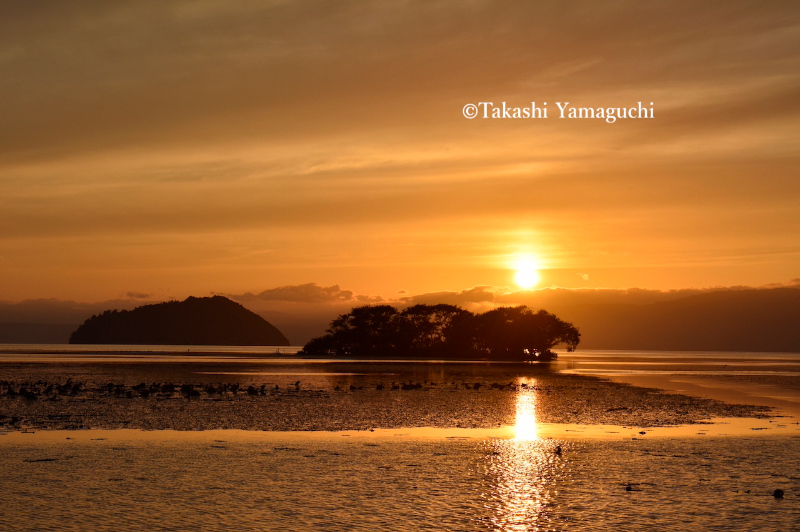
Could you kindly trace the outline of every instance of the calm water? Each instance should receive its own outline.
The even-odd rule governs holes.
[[[690,432],[671,429],[641,431],[627,427],[546,427],[537,421],[537,400],[533,392],[521,390],[515,396],[515,425],[498,434],[469,429],[452,434],[403,429],[368,432],[268,432],[246,431],[173,432],[99,431],[16,433],[0,435],[0,492],[3,496],[0,530],[487,530],[520,531],[575,530],[797,530],[800,517],[800,427],[788,419],[759,421],[723,436],[724,431],[692,426]],[[2,363],[43,362],[43,368],[65,363],[105,374],[94,365],[125,362],[125,371],[175,371],[177,376],[194,375],[201,360],[242,361],[242,369],[219,374],[269,375],[325,382],[363,378],[371,369],[347,372],[347,364],[263,358],[275,350],[250,351],[208,349],[206,355],[183,354],[176,360],[154,348],[133,354],[130,348],[100,349],[91,355],[73,345],[65,352],[35,353],[6,345],[0,357]],[[800,357],[794,354],[579,352],[562,356],[556,366],[560,371],[609,375],[672,377],[683,371],[698,379],[796,379]],[[419,371],[429,378],[438,371],[436,364],[419,363]],[[772,496],[775,489],[784,490],[783,499]],[[791,385],[786,393],[796,398]]]
[[[735,376],[739,375],[754,376],[785,376],[800,377],[800,353],[742,352],[705,352],[587,350],[561,354],[554,366],[565,373],[605,376],[648,375],[686,375]]]
[[[796,530],[800,517],[799,438],[793,437],[618,439],[542,439],[524,436],[504,439],[415,437],[398,431],[398,435],[255,433],[192,434],[141,439],[107,433],[102,440],[82,438],[52,442],[29,442],[1,443],[0,482],[5,503],[0,522],[2,530],[444,530]],[[778,487],[786,492],[782,500],[771,496]]]
[[[735,373],[737,367],[760,368],[759,372],[771,374],[782,373],[793,376],[800,376],[800,353],[742,352],[581,350],[572,353],[562,352],[554,365],[559,370],[581,374],[621,374],[645,372],[672,372],[676,366],[698,374],[711,373]],[[0,344],[0,362],[36,361],[47,362],[135,360],[148,361],[176,361],[240,360],[257,361],[266,364],[288,362],[300,350],[301,346],[183,346],[161,345],[82,345],[60,344]],[[327,360],[294,359],[299,363],[310,364],[331,362]]]

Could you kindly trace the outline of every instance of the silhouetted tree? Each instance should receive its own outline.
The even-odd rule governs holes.
[[[472,351],[472,339],[470,322],[473,317],[471,313],[456,306],[447,304],[429,305],[418,304],[403,310],[397,317],[401,343],[398,347],[402,350],[408,352],[413,352],[419,356],[449,356],[458,352]]]
[[[333,321],[327,331],[331,342],[327,347],[337,355],[361,357],[366,356],[388,356],[394,353],[398,339],[398,329],[396,320],[397,310],[389,305],[355,307],[350,313],[341,315]]]
[[[556,356],[550,349],[559,344],[564,344],[572,351],[580,342],[580,333],[574,326],[543,310],[534,313],[526,307],[501,307],[477,316],[456,306],[441,304],[437,305],[415,305],[400,312],[388,305],[357,307],[333,320],[325,336],[314,338],[305,345],[300,354],[315,356],[398,357],[487,358],[501,360],[547,360]]]
[[[580,339],[580,332],[571,324],[563,321],[542,309],[535,313],[525,306],[497,308],[475,317],[478,348],[492,358],[499,359],[525,359],[535,355],[545,358],[553,358],[552,347],[563,343],[571,350],[578,346]]]

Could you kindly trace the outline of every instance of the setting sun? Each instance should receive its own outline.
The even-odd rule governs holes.
[[[538,272],[539,268],[538,262],[531,258],[523,258],[518,260],[515,267],[516,271],[515,278],[515,282],[521,287],[525,289],[529,289],[536,285],[539,281],[540,277]]]

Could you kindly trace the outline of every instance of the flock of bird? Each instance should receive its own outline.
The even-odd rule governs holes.
[[[204,384],[172,383],[141,383],[133,386],[111,383],[92,386],[70,379],[63,383],[54,383],[43,381],[17,383],[9,381],[0,381],[0,397],[17,398],[33,401],[41,399],[57,401],[64,398],[91,395],[99,397],[132,398],[165,398],[184,397],[190,399],[205,395],[209,397],[235,396],[241,394],[252,396],[262,396],[280,393],[300,392],[302,384],[300,380],[286,386],[262,384],[260,386],[251,384],[245,387],[239,383],[208,383]],[[358,391],[366,389],[373,389],[377,391],[409,391],[429,389],[439,385],[435,382],[419,382],[407,381],[388,384],[361,385],[336,383],[332,391]],[[451,388],[477,391],[483,388],[514,391],[533,387],[525,383],[518,384],[511,382],[504,384],[494,382],[490,384],[479,382],[449,382]]]

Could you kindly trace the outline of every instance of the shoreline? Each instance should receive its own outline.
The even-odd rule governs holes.
[[[783,422],[771,419],[747,418],[713,418],[699,423],[645,428],[619,425],[599,424],[593,425],[549,423],[538,423],[534,434],[520,437],[517,425],[510,425],[494,428],[462,428],[416,427],[381,428],[362,430],[267,430],[221,429],[190,430],[156,429],[149,430],[126,428],[109,429],[99,428],[82,429],[0,430],[0,444],[39,443],[62,443],[68,441],[91,441],[182,442],[186,441],[206,443],[221,442],[220,438],[242,441],[301,440],[326,440],[340,438],[349,438],[355,440],[391,439],[418,440],[422,439],[443,440],[453,439],[512,440],[534,441],[539,440],[647,440],[659,438],[769,437],[789,437],[800,438],[800,422]]]
[[[513,425],[521,400],[534,403],[539,424],[628,426],[642,428],[702,425],[712,418],[770,419],[790,424],[800,413],[786,407],[800,403],[800,385],[795,378],[776,375],[737,377],[732,372],[750,368],[775,369],[772,358],[739,356],[720,366],[719,354],[692,357],[670,353],[634,353],[622,358],[618,353],[567,355],[553,363],[428,360],[366,360],[302,359],[291,356],[263,358],[230,353],[225,356],[123,355],[118,351],[113,355],[24,356],[0,361],[0,430],[122,429],[169,430],[333,431],[432,427],[440,429],[492,429]],[[781,363],[800,364],[799,357],[781,357]],[[719,372],[708,372],[709,367],[720,368]]]

